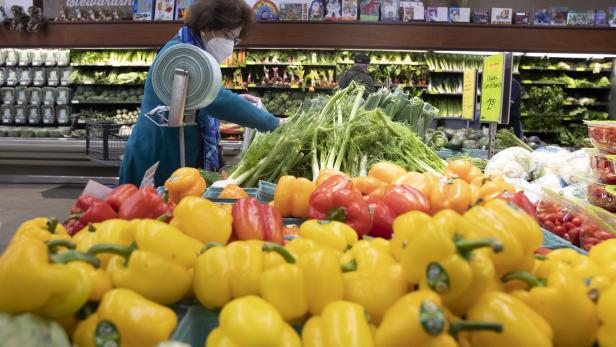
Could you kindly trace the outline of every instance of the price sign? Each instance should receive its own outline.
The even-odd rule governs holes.
[[[463,96],[462,117],[465,119],[472,120],[474,119],[476,102],[477,86],[477,70],[464,70],[463,85]]]
[[[512,66],[513,58],[512,53],[501,53],[484,59],[483,70],[483,75],[481,93],[481,105],[480,118],[482,122],[508,124],[509,122],[509,114],[511,94]]]

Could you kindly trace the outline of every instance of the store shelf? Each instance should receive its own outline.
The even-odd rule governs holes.
[[[583,104],[575,103],[565,103],[564,106],[571,107],[602,107],[607,106],[610,104],[607,102],[594,102],[596,103],[587,104],[581,105]]]
[[[563,82],[559,82],[535,81],[521,81],[523,82],[519,82],[523,85],[560,85],[565,86],[568,84]]]
[[[393,84],[389,87],[393,88],[397,88],[401,87],[407,89],[405,88],[426,89],[430,87],[426,85],[417,85],[401,84],[395,85],[397,84]],[[384,83],[379,85],[374,85],[375,88],[380,88],[385,87]]]
[[[612,88],[610,87],[574,87],[566,86],[565,89],[570,89],[575,90],[573,89],[588,90],[609,90]]]
[[[466,24],[332,22],[258,22],[242,42],[242,48],[340,48],[387,49],[476,50],[490,51],[553,52],[570,53],[572,49],[577,53],[588,53],[611,54],[616,53],[616,42],[613,29],[600,27],[552,27],[513,25],[488,25]],[[47,24],[45,32],[34,34],[3,31],[0,47],[61,47],[106,48],[138,47],[159,48],[177,32],[182,22],[137,22],[128,21],[95,23],[51,22]]]
[[[141,87],[145,86],[145,83],[137,83],[123,84],[103,83],[72,83],[67,86],[102,86],[123,87]]]
[[[570,69],[561,69],[547,68],[525,67],[520,67],[520,70],[525,71],[540,71],[561,72],[593,72],[596,70],[581,68],[583,69],[578,68]],[[602,69],[598,72],[612,72],[612,69]]]
[[[371,63],[368,65],[379,66],[427,66],[427,64],[423,62],[400,63],[385,63],[381,62],[379,63]],[[356,63],[352,62],[338,62],[337,65],[353,65]]]
[[[258,85],[260,86],[248,86],[248,89],[265,90],[290,90],[303,91],[307,91],[311,88],[307,86],[305,87],[284,87],[266,86],[262,86]],[[317,91],[330,91],[336,88],[335,87],[329,88],[327,88],[315,87],[314,90]]]
[[[152,65],[139,65],[117,64],[75,64],[71,63],[70,66],[73,67],[95,68],[148,68]]]
[[[335,67],[338,65],[334,64],[313,64],[293,63],[247,63],[244,65],[249,66],[294,66],[315,67]]]
[[[462,93],[433,93],[429,92],[423,95],[438,96],[461,96],[464,94]]]
[[[71,100],[71,104],[74,105],[125,105],[140,105],[142,101],[132,102],[119,101],[111,102],[89,101],[87,101]]]

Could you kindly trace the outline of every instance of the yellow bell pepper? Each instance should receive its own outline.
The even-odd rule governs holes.
[[[110,274],[101,268],[95,268],[92,264],[84,262],[72,262],[67,265],[70,267],[77,268],[81,271],[85,272],[88,276],[89,280],[91,284],[91,291],[87,301],[98,302],[101,300],[105,293],[111,290],[113,286]]]
[[[582,281],[577,278],[569,266],[553,260],[546,260],[535,270],[535,276],[527,272],[521,271],[514,271],[504,276],[503,280],[517,279],[526,282],[531,289],[527,291],[515,291],[511,294],[523,301],[541,315],[551,327],[554,334],[554,345],[561,347],[579,347],[592,346],[599,325],[595,304],[587,297],[587,291]]]
[[[186,234],[204,243],[213,242],[227,243],[231,235],[232,229],[232,218],[231,213],[206,199],[191,196],[184,199],[177,205],[174,211],[174,217],[171,224],[179,229]]]
[[[94,313],[84,320],[79,323],[76,328],[72,336],[72,340],[74,344],[78,347],[96,347],[95,338],[96,327],[100,321],[100,319],[96,313]]]
[[[38,239],[42,241],[59,240],[71,240],[71,238],[62,224],[60,224],[57,218],[38,217],[27,221],[20,225],[14,235],[13,239],[18,239],[22,237],[29,237]]]
[[[132,220],[130,226],[130,231],[134,236],[134,240],[140,249],[154,252],[172,259],[187,268],[192,268],[196,263],[197,258],[201,251],[203,243],[183,233],[178,229],[170,225],[160,221],[154,220]]]
[[[291,326],[285,323],[280,315],[273,306],[261,298],[251,295],[234,300],[225,305],[220,314],[219,326],[210,333],[206,341],[205,347],[259,347],[263,346],[278,347],[301,347],[299,338]]]
[[[469,320],[488,320],[502,324],[503,328],[502,332],[479,331],[473,332],[469,332],[471,345],[478,346],[518,347],[522,346],[547,347],[552,347],[553,332],[548,323],[536,312],[520,300],[510,295],[501,292],[491,291],[483,294],[478,300],[473,303],[466,316]]]
[[[342,265],[347,264],[351,261],[355,261],[357,264],[357,268],[361,269],[375,267],[380,267],[395,264],[395,260],[389,252],[389,246],[385,239],[377,238],[375,239],[364,239],[357,242],[341,256],[340,261]]]
[[[433,213],[437,212],[444,209],[451,209],[459,213],[463,213],[468,210],[472,202],[471,189],[469,184],[460,179],[440,178],[433,186],[431,190],[430,201],[431,209]]]
[[[381,162],[373,165],[369,171],[367,176],[375,178],[387,184],[391,184],[397,179],[407,173],[405,169],[397,165],[390,162]]]
[[[224,247],[220,244],[208,244],[198,259],[194,271],[193,287],[195,295],[202,305],[210,309],[222,307],[233,298],[259,294],[259,280],[263,270],[262,241],[235,241]]]
[[[261,297],[273,305],[285,320],[289,322],[299,322],[308,311],[308,305],[303,274],[303,271],[296,264],[296,260],[290,252],[281,246],[273,243],[265,243],[262,249],[267,252],[275,252],[281,255],[285,259],[285,263],[266,270],[261,274],[259,285]]]
[[[547,259],[562,262],[570,266],[574,274],[580,281],[584,282],[603,273],[599,267],[590,257],[583,255],[572,249],[568,248],[554,249],[546,255]]]
[[[132,347],[155,346],[159,343],[168,340],[177,325],[177,317],[175,312],[171,309],[151,301],[128,289],[117,288],[112,290],[105,295],[98,308],[97,313],[98,318],[102,321],[107,320],[114,324],[119,331],[121,343],[121,347]]]
[[[613,308],[616,307],[616,285],[612,285],[609,289],[601,293],[597,305],[598,316],[602,324],[597,333],[597,340],[600,347],[616,347],[616,313]],[[577,316],[575,320],[577,321]]]
[[[468,211],[464,215],[466,229],[480,237],[492,237],[498,239],[503,245],[503,251],[498,253],[490,252],[490,256],[494,264],[497,275],[501,276],[513,270],[523,270],[528,271],[532,270],[534,263],[534,251],[542,246],[543,234],[540,227],[534,219],[519,208],[500,199],[492,199],[479,206],[475,206]]]
[[[616,280],[616,239],[608,239],[596,245],[590,250],[589,255],[590,259],[594,261],[599,267],[601,267],[612,280]]]
[[[284,248],[290,252],[295,258],[299,258],[305,254],[323,248],[315,241],[301,237],[296,237],[284,245]],[[285,263],[285,259],[279,254],[275,252],[270,252],[265,254],[263,260],[263,270],[269,269],[278,265]]]
[[[192,274],[190,270],[195,264],[200,243],[182,233],[173,227],[161,222],[152,220],[143,220],[133,224],[135,241],[130,247],[111,244],[99,244],[92,247],[88,252],[93,254],[106,253],[116,254],[109,262],[107,270],[111,276],[114,286],[122,288],[129,288],[149,299],[164,304],[170,304],[178,301],[184,297],[190,289],[192,281]]]
[[[305,289],[308,305],[308,310],[311,315],[319,315],[322,311],[329,303],[343,299],[344,293],[344,286],[341,268],[339,264],[338,255],[331,249],[324,248],[305,253],[298,258],[298,265],[303,272]]]
[[[25,237],[15,241],[6,249],[0,260],[0,311],[13,314],[35,311],[42,315],[52,318],[61,318],[75,313],[87,301],[92,287],[87,274],[74,267],[70,267],[64,263],[75,261],[87,261],[98,265],[96,258],[74,251],[67,251],[60,254],[49,254],[48,245],[39,239]],[[49,242],[64,242],[66,240],[56,240]]]
[[[357,304],[346,301],[336,301],[327,305],[323,310],[320,316],[312,316],[305,324],[302,331],[302,342],[304,347],[345,347],[349,346],[358,347],[373,347],[375,344],[371,326],[367,320],[363,307]]]
[[[449,162],[445,171],[444,175],[451,178],[457,178],[461,179],[470,184],[477,178],[483,176],[481,170],[472,164],[472,162],[468,160],[461,159],[459,160],[454,160]]]
[[[362,305],[367,311],[375,324],[380,323],[387,309],[393,305],[398,299],[408,292],[408,285],[402,273],[402,267],[397,263],[393,259],[388,253],[383,253],[382,257],[389,260],[376,260],[375,263],[381,263],[378,265],[367,265],[358,258],[357,263],[358,265],[356,271],[348,271],[343,274],[344,286],[344,299]],[[385,264],[390,260],[392,263]]]
[[[402,256],[403,249],[408,245],[408,241],[412,234],[418,230],[425,228],[431,222],[431,217],[423,212],[416,211],[412,211],[399,216],[394,221],[392,238],[389,244],[390,252],[396,261],[400,261]]]
[[[313,182],[305,178],[297,178],[293,176],[282,176],[279,180],[277,184],[274,196],[274,203],[277,209],[280,213],[282,217],[290,217],[307,218],[308,216],[309,202],[311,194],[316,190],[316,184]]]
[[[475,190],[475,195],[474,199],[472,203],[476,203],[480,199],[484,200],[496,198],[497,197],[505,192],[515,193],[516,191],[515,187],[505,181],[500,177],[482,177],[484,176],[475,178],[471,183],[471,187]]]
[[[220,199],[239,199],[247,197],[249,197],[245,190],[244,190],[239,186],[235,184],[229,184],[221,191],[218,197]]]
[[[121,219],[113,219],[90,225],[74,235],[73,240],[77,246],[76,250],[83,252],[87,252],[92,246],[103,243],[114,244],[125,246],[129,246],[134,240],[134,233],[130,230],[130,226],[135,222],[131,222]],[[102,269],[106,269],[108,263],[112,256],[111,254],[100,254],[96,256],[100,260]]]
[[[300,226],[299,235],[302,237],[313,240],[320,244],[322,246],[341,252],[343,252],[353,245],[357,240],[357,233],[349,226],[343,223],[335,221],[330,221],[310,220],[305,222]]]
[[[206,187],[206,183],[204,179],[200,174],[198,170],[194,168],[185,167],[177,169],[165,182],[164,185],[169,195],[169,197],[174,203],[179,204],[182,199],[188,196],[194,196],[199,197],[204,194]]]
[[[382,323],[376,331],[376,346],[400,347],[415,346],[446,347],[457,347],[458,345],[451,334],[455,335],[463,330],[487,330],[499,332],[503,329],[500,324],[488,322],[455,321],[450,323],[441,304],[441,299],[436,293],[429,291],[418,291],[406,295],[399,299],[386,313]]]

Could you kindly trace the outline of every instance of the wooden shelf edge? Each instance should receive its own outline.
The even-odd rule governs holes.
[[[500,25],[408,23],[326,22],[259,22],[247,36],[240,48],[334,48],[357,49],[442,50],[514,51],[520,52],[616,54],[616,29],[597,27],[555,27]],[[0,47],[28,48],[34,47],[105,48],[158,48],[175,35],[182,23],[178,22],[135,22],[128,21],[104,23],[49,23],[45,32],[34,34],[11,32],[7,30],[0,30]]]

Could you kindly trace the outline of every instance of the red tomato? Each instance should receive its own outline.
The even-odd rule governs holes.
[[[563,226],[559,225],[555,227],[553,231],[554,233],[555,234],[561,237],[563,237],[565,234],[565,228]]]
[[[571,222],[576,226],[578,227],[582,225],[582,222],[580,218],[576,217],[574,217]]]
[[[572,222],[567,222],[565,223],[564,224],[564,228],[567,230],[569,230],[576,227]]]
[[[553,231],[555,227],[554,223],[550,221],[546,221],[544,224],[545,228],[549,230],[549,231]]]

